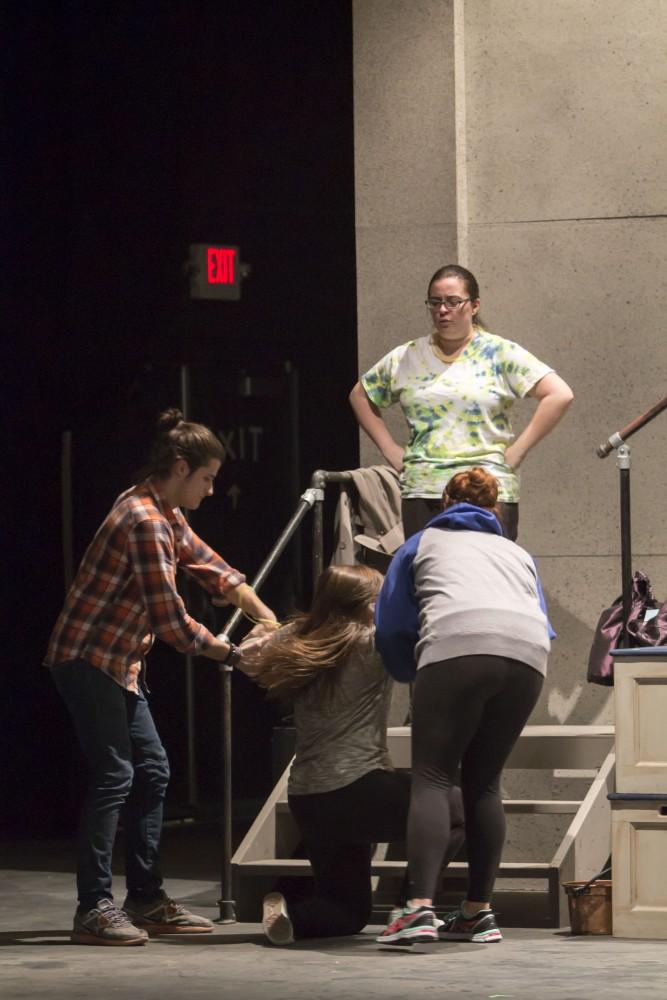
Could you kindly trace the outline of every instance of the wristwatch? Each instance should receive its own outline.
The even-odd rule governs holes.
[[[237,665],[242,658],[242,653],[239,647],[233,643],[229,641],[229,649],[225,658],[220,662],[225,665],[233,667]]]

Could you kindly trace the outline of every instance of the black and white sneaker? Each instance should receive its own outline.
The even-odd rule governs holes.
[[[401,945],[432,942],[438,940],[438,931],[436,927],[434,910],[430,907],[423,906],[413,910],[405,909],[392,911],[392,919],[376,941],[381,944]]]
[[[498,927],[494,913],[489,909],[481,910],[472,917],[466,917],[460,909],[445,915],[442,925],[438,929],[439,940],[450,940],[469,941],[477,943],[489,943],[502,941],[502,933]]]

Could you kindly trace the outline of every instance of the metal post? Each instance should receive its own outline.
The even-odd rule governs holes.
[[[631,611],[632,591],[631,517],[630,494],[630,471],[631,463],[630,450],[626,443],[617,448],[617,466],[619,470],[620,486],[620,514],[621,548],[622,599],[623,609],[623,628],[620,638],[620,645],[627,648],[629,640],[627,629]]]
[[[326,474],[322,470],[314,471],[311,481],[311,487],[317,492],[317,501],[314,508],[313,517],[312,556],[312,581],[314,585],[323,569],[323,509],[325,478]]]
[[[223,809],[223,848],[221,878],[221,897],[218,901],[219,911],[219,922],[224,923],[236,923],[236,909],[233,894],[231,861],[233,852],[232,793],[232,718],[231,714],[232,698],[231,686],[233,668],[223,665],[220,668],[222,679],[222,693],[223,737],[221,766],[223,777],[222,801]]]

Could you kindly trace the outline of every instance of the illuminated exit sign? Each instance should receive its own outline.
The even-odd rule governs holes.
[[[188,268],[190,279],[190,298],[228,300],[240,300],[241,282],[245,269],[241,264],[239,248],[225,245],[209,243],[190,244]]]

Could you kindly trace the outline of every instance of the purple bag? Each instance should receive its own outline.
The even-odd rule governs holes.
[[[626,631],[627,647],[658,646],[667,645],[667,603],[661,605],[653,596],[649,579],[642,571],[635,571],[632,581],[631,608]],[[587,676],[589,682],[607,686],[613,686],[614,680],[613,676],[614,664],[611,650],[619,647],[623,636],[623,609],[621,596],[615,600],[612,606],[603,611],[597,624],[589,657]],[[658,609],[658,613],[647,622],[645,619],[646,611]]]
[[[632,578],[632,596],[629,619],[626,631],[627,646],[667,646],[667,604],[662,605],[654,598],[649,578],[638,569]],[[610,688],[614,682],[614,659],[611,654],[612,649],[616,649],[620,646],[623,635],[623,597],[617,597],[612,606],[603,611],[596,626],[590,653],[588,659],[588,672],[585,678],[593,684],[602,684]],[[645,621],[646,612],[658,608],[658,613],[649,621]]]

